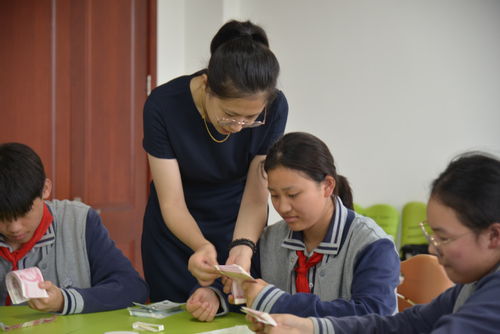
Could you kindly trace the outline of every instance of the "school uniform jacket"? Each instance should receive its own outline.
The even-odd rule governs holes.
[[[399,283],[400,261],[392,239],[372,219],[359,215],[345,207],[337,196],[335,200],[336,208],[327,233],[324,239],[314,251],[324,254],[322,261],[310,269],[308,275],[311,293],[296,293],[295,281],[296,275],[294,269],[297,264],[297,250],[306,251],[301,232],[292,232],[284,221],[268,226],[260,240],[260,272],[262,279],[271,284],[263,289],[253,301],[252,308],[270,313],[290,313],[301,316],[333,316],[362,315],[372,313],[386,315],[395,313],[397,309],[397,300],[395,289]]]
[[[115,245],[109,236],[97,212],[81,202],[61,201],[55,200],[46,202],[54,218],[47,231],[31,250],[18,263],[18,268],[22,269],[35,266],[40,269],[45,280],[49,280],[61,289],[64,300],[63,314],[96,312],[123,308],[131,305],[133,301],[144,303],[148,294],[148,289],[145,283],[134,269],[129,261]],[[4,304],[7,294],[5,283],[5,276],[11,269],[11,264],[6,260],[0,257],[0,305]],[[4,241],[3,237],[0,233],[0,246],[9,247]]]
[[[301,232],[292,232],[284,220],[267,227],[263,233],[259,242],[258,253],[254,257],[252,265],[252,277],[260,278],[271,284],[260,291],[250,308],[271,313],[289,313],[301,316],[335,316],[362,315],[372,313],[386,315],[395,313],[397,309],[397,300],[395,289],[399,283],[400,261],[392,239],[371,219],[357,214],[343,205],[340,199],[335,198],[336,208],[325,238],[314,251],[324,254],[322,261],[308,271],[311,293],[296,293],[294,269],[297,263],[296,250],[306,250]],[[220,292],[220,288],[211,287],[219,296],[222,311],[236,310],[227,304],[224,297]]]
[[[486,334],[500,333],[500,265],[495,270],[474,283],[466,284],[458,284],[450,288],[436,298],[429,304],[417,305],[393,316],[385,317],[374,315],[359,317],[346,317],[339,319],[333,317],[321,318],[312,318],[314,326],[314,333],[330,334],[351,333],[402,333],[409,334],[426,333],[439,334],[443,333],[464,334],[477,333]]]

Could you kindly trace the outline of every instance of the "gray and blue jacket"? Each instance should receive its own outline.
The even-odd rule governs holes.
[[[371,315],[360,317],[352,317],[336,318],[332,317],[320,318],[311,318],[314,325],[314,333],[319,334],[362,333],[379,333],[394,334],[399,333],[412,334],[423,333],[442,334],[446,333],[461,334],[479,333],[484,334],[500,333],[500,266],[498,266],[493,271],[476,282],[468,284],[458,284],[448,289],[428,304],[417,305],[393,316],[384,317],[377,315]]]
[[[395,289],[399,283],[400,261],[392,239],[371,219],[357,214],[343,205],[338,196],[335,200],[336,208],[328,230],[323,240],[313,252],[324,254],[322,261],[308,270],[308,277],[311,293],[296,293],[295,283],[296,275],[294,270],[297,264],[296,250],[302,250],[307,255],[302,232],[291,231],[284,220],[266,228],[259,241],[258,253],[254,257],[252,263],[252,277],[260,278],[269,283],[256,297],[250,307],[254,309],[271,313],[289,313],[300,316],[333,316],[337,317],[375,313],[383,315],[394,314],[397,310],[397,300]],[[212,287],[218,293],[223,310],[228,310],[227,302],[221,296],[220,289]]]
[[[144,303],[148,294],[147,286],[128,260],[109,237],[108,233],[96,211],[82,203],[78,202],[53,200],[44,202],[48,205],[54,219],[47,231],[28,253],[18,263],[18,268],[22,269],[35,266],[40,269],[45,280],[50,281],[61,289],[64,299],[64,305],[62,314],[85,313],[112,310],[126,307],[131,305],[133,301]],[[4,304],[8,292],[5,283],[5,276],[11,269],[11,264],[6,260],[0,257],[0,305]],[[0,233],[0,246],[9,247]]]

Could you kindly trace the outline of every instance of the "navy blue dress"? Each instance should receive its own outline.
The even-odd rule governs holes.
[[[203,121],[195,105],[189,88],[190,80],[202,72],[180,77],[156,88],[147,99],[144,109],[144,135],[143,146],[146,152],[157,158],[176,159],[179,165],[186,204],[206,239],[213,243],[217,250],[219,263],[225,263],[228,253],[228,245],[231,241],[244,189],[249,166],[255,155],[265,155],[269,147],[283,134],[288,114],[288,105],[285,97],[281,91],[268,108],[265,125],[255,128],[245,129],[238,133],[233,134],[223,143],[215,143],[208,134]],[[145,212],[142,239],[142,255],[145,278],[150,287],[152,302],[167,299],[178,302],[185,302],[197,281],[187,269],[188,261],[193,252],[168,229],[163,220],[155,187],[152,181],[150,195]],[[225,138],[209,123],[210,132],[218,139]]]

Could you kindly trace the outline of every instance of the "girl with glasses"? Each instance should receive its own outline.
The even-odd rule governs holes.
[[[266,33],[262,28],[250,22],[230,21],[221,27],[210,44],[211,55],[207,68],[193,74],[179,77],[155,89],[147,99],[144,109],[144,148],[147,153],[152,176],[151,191],[145,212],[142,239],[142,254],[145,277],[151,289],[151,301],[170,300],[184,303],[197,281],[205,286],[218,277],[214,269],[215,264],[235,263],[249,269],[255,244],[267,221],[267,189],[259,168],[270,145],[284,132],[288,111],[287,99],[276,87],[279,70],[279,64],[269,45]]]
[[[283,220],[266,228],[260,239],[258,250],[253,262],[253,277],[262,277],[256,282],[243,283],[247,306],[257,310],[275,313],[290,313],[301,316],[358,315],[373,313],[384,315],[393,314],[397,307],[395,289],[399,282],[399,259],[393,241],[372,219],[356,214],[353,210],[352,194],[347,179],[337,173],[333,158],[326,144],[311,134],[296,132],[287,134],[271,147],[263,164],[273,205]],[[197,309],[191,312],[198,319],[207,321],[212,319],[218,308],[227,309],[225,300],[216,296],[217,288],[198,288],[191,297],[201,299],[208,304],[203,312]],[[190,299],[186,307],[190,311]]]
[[[500,325],[500,161],[496,158],[480,153],[470,153],[461,156],[451,162],[444,172],[433,182],[427,210],[428,224],[431,232],[425,231],[430,237],[429,251],[437,256],[448,276],[456,285],[443,293],[429,304],[417,305],[393,316],[383,317],[378,315],[338,318],[333,317],[317,318],[301,318],[290,315],[272,315],[279,325],[273,328],[254,323],[250,326],[258,333],[458,333],[498,333]]]

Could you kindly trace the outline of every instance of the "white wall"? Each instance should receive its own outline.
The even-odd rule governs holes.
[[[289,100],[290,110],[287,131],[308,131],[323,139],[329,146],[336,160],[339,172],[349,178],[354,191],[355,201],[363,206],[379,203],[389,203],[400,209],[404,203],[413,200],[426,201],[429,184],[455,154],[472,149],[481,149],[500,155],[500,0],[351,0],[254,0],[250,1],[226,0],[158,0],[158,76],[160,84],[179,74],[194,72],[208,63],[210,40],[222,23],[231,18],[250,19],[268,31],[272,49],[279,59],[282,70],[279,84]],[[181,28],[164,28],[174,22],[179,23]],[[270,220],[275,220],[279,217],[273,212]],[[177,58],[168,58],[174,50]]]

